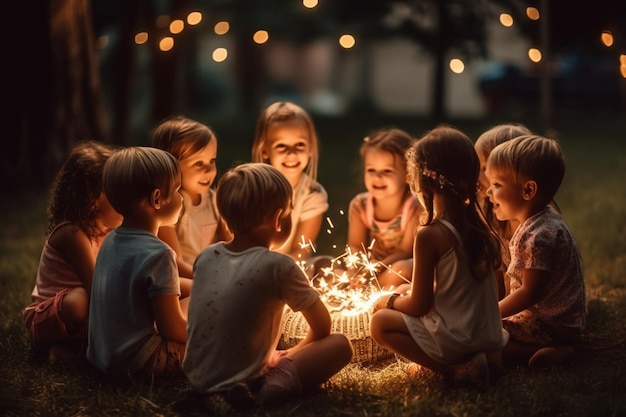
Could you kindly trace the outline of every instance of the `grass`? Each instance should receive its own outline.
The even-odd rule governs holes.
[[[562,120],[555,123],[555,134],[562,144],[567,162],[567,175],[556,200],[580,245],[585,265],[589,318],[585,347],[573,363],[550,371],[532,372],[524,368],[507,369],[500,379],[483,390],[468,388],[446,388],[438,378],[409,378],[394,359],[371,365],[350,365],[331,379],[323,391],[268,409],[256,410],[245,415],[264,416],[522,416],[626,416],[626,249],[626,194],[623,182],[626,177],[626,121],[608,117],[594,120]],[[104,378],[89,367],[51,366],[31,353],[20,312],[29,302],[46,225],[45,212],[45,190],[17,191],[11,190],[0,203],[0,210],[4,223],[0,233],[0,415],[15,416],[182,416],[170,406],[187,386],[183,376],[138,380],[130,377]],[[351,116],[341,120],[316,118],[321,144],[320,180],[329,191],[330,215],[334,228],[323,230],[318,243],[318,252],[335,254],[345,244],[346,221],[340,213],[354,194],[362,189],[359,171],[358,145],[371,128],[395,125],[417,136],[435,125],[427,121],[411,118],[363,117]],[[253,124],[215,125],[220,142],[219,164],[221,173],[235,162],[248,160]],[[495,121],[456,121],[455,125],[474,138]],[[202,410],[190,410],[183,415],[203,415]]]

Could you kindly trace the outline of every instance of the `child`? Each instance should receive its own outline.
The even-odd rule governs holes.
[[[112,205],[123,217],[123,223],[105,238],[97,258],[93,277],[92,296],[89,312],[89,325],[87,359],[97,368],[106,373],[126,373],[150,374],[171,371],[180,371],[186,342],[186,300],[180,301],[179,295],[189,295],[191,279],[179,278],[173,250],[156,236],[159,227],[176,223],[182,206],[182,197],[179,192],[181,182],[178,162],[171,154],[159,149],[147,147],[129,147],[119,151],[108,160],[103,170],[103,189]]]
[[[367,192],[360,193],[353,198],[349,206],[348,238],[347,243],[352,252],[362,252],[365,248],[370,252],[373,260],[390,267],[394,272],[384,269],[378,271],[378,282],[382,289],[389,289],[410,281],[414,233],[418,224],[418,220],[423,211],[418,199],[412,195],[407,180],[405,154],[413,142],[413,138],[401,129],[388,129],[375,132],[363,140],[360,151],[364,172],[364,182]],[[402,279],[401,274],[407,279]]]
[[[410,292],[407,284],[389,296],[383,296],[376,303],[370,324],[371,336],[382,346],[414,362],[409,369],[413,373],[423,366],[443,375],[446,382],[487,382],[489,375],[487,355],[495,357],[507,341],[507,333],[503,330],[498,310],[497,288],[493,268],[498,265],[500,257],[498,247],[489,230],[478,214],[476,197],[479,171],[479,162],[471,141],[465,134],[451,127],[438,126],[416,142],[407,153],[410,186],[427,211],[427,219],[417,231],[414,242],[414,267]]]
[[[488,225],[494,230],[498,237],[501,245],[500,248],[502,256],[502,265],[496,272],[496,280],[498,284],[499,296],[501,300],[509,291],[508,284],[508,280],[504,278],[504,274],[510,262],[510,253],[508,248],[508,244],[511,237],[518,224],[516,221],[500,221],[496,219],[493,213],[493,206],[486,195],[486,191],[489,187],[489,182],[485,175],[486,163],[488,157],[492,149],[499,144],[519,136],[531,134],[530,130],[522,124],[501,124],[493,127],[481,134],[476,141],[474,145],[476,151],[480,162],[480,168],[478,194],[478,199],[481,211],[483,214]]]
[[[172,247],[177,254],[177,262],[180,276],[189,278],[193,276],[192,267],[194,260],[202,249],[210,244],[220,240],[229,240],[231,236],[215,207],[214,192],[211,188],[216,176],[217,138],[209,127],[201,123],[182,116],[175,116],[162,121],[152,132],[152,146],[168,151],[178,159],[182,178],[181,194],[183,195],[183,210],[175,226],[164,226],[159,229],[158,236]]]
[[[312,253],[312,245],[316,240],[320,230],[324,214],[328,208],[328,198],[326,190],[317,182],[318,154],[318,139],[312,120],[305,110],[291,102],[276,102],[267,107],[258,118],[252,150],[252,162],[263,162],[274,166],[287,178],[293,189],[292,230],[288,237],[281,246],[273,249],[287,255],[298,261],[306,260]]]
[[[586,325],[586,306],[582,262],[579,250],[572,234],[560,214],[550,205],[564,177],[565,165],[561,150],[557,142],[540,136],[526,135],[506,142],[494,148],[488,158],[486,172],[490,185],[487,194],[494,207],[494,213],[498,220],[516,221],[520,224],[510,240],[511,261],[507,271],[510,281],[510,293],[498,303],[504,326],[511,335],[509,342],[502,352],[505,359],[527,361],[530,368],[550,366],[565,362],[575,355],[574,347]]]
[[[52,185],[47,209],[48,225],[45,244],[42,251],[35,285],[31,295],[32,302],[23,312],[29,337],[35,350],[48,355],[50,364],[78,359],[80,352],[84,356],[87,339],[87,322],[89,299],[96,256],[105,235],[121,223],[122,218],[111,206],[102,190],[102,173],[105,162],[114,152],[113,147],[94,141],[85,141],[75,146],[58,172]]]
[[[319,296],[295,261],[289,257],[269,250],[273,245],[280,245],[290,235],[292,190],[290,184],[278,170],[262,162],[238,165],[222,176],[217,187],[217,205],[234,236],[232,241],[213,244],[200,253],[194,267],[194,288],[189,307],[188,342],[183,368],[194,389],[203,395],[211,397],[224,392],[227,399],[233,390],[250,389],[256,402],[267,404],[318,387],[350,362],[353,353],[351,344],[343,334],[330,334],[331,322],[329,313]],[[292,349],[275,351],[280,335],[280,326],[285,304],[295,311],[301,311],[310,326],[308,336]]]

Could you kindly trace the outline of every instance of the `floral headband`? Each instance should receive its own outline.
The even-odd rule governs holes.
[[[427,164],[421,161],[417,164],[422,167],[421,171],[421,175],[436,181],[439,185],[440,189],[444,190],[444,186],[447,186],[454,194],[458,194],[454,187],[454,184],[447,179],[443,174],[441,174],[434,170],[428,169]]]

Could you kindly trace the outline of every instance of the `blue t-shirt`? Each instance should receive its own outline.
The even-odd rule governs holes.
[[[167,245],[152,234],[143,230],[120,227],[113,231],[104,239],[96,260],[93,279],[89,315],[87,358],[95,366],[103,372],[113,373],[139,370],[158,347],[162,339],[157,332],[151,302],[154,297],[173,294],[180,295],[180,285],[174,251]]]

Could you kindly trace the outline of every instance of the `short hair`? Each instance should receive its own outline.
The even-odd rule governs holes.
[[[359,150],[362,161],[366,153],[370,150],[378,150],[390,153],[394,159],[398,157],[405,172],[406,170],[406,160],[405,155],[407,151],[411,146],[415,140],[415,139],[406,132],[397,128],[390,128],[388,129],[382,129],[371,132],[368,136],[364,138]]]
[[[217,139],[213,131],[207,125],[183,116],[178,115],[167,118],[160,122],[152,132],[152,146],[169,152],[179,160],[181,160],[201,151],[212,141]]]
[[[515,182],[521,182],[532,180],[538,184],[538,193],[547,203],[553,199],[561,184],[565,173],[565,163],[561,148],[556,140],[536,135],[524,135],[496,146],[492,151],[487,161],[487,166],[491,169],[507,172],[513,174]]]
[[[263,163],[244,163],[228,170],[219,180],[216,193],[217,208],[231,231],[236,234],[249,232],[272,216],[279,209],[287,210],[291,206],[292,192],[292,187],[284,175],[271,165]]]
[[[164,199],[168,200],[171,196],[169,195],[172,183],[180,174],[178,162],[174,156],[168,152],[156,148],[135,146],[121,149],[109,158],[104,167],[103,174],[103,189],[109,201],[114,209],[124,216],[128,215],[136,203],[149,198],[152,192],[157,188],[161,190]]]
[[[490,153],[493,148],[500,144],[513,138],[525,135],[531,135],[532,133],[527,127],[521,124],[516,124],[513,123],[509,124],[502,124],[494,126],[481,134],[475,142],[475,149],[479,152],[486,158]]]
[[[277,124],[296,121],[300,121],[304,124],[309,136],[309,147],[311,155],[307,166],[305,172],[313,181],[317,181],[317,177],[319,154],[319,148],[318,139],[315,127],[311,117],[303,108],[291,102],[278,101],[270,105],[261,112],[257,121],[252,149],[252,162],[268,162],[263,160],[263,148],[267,140],[267,134],[269,129]]]

